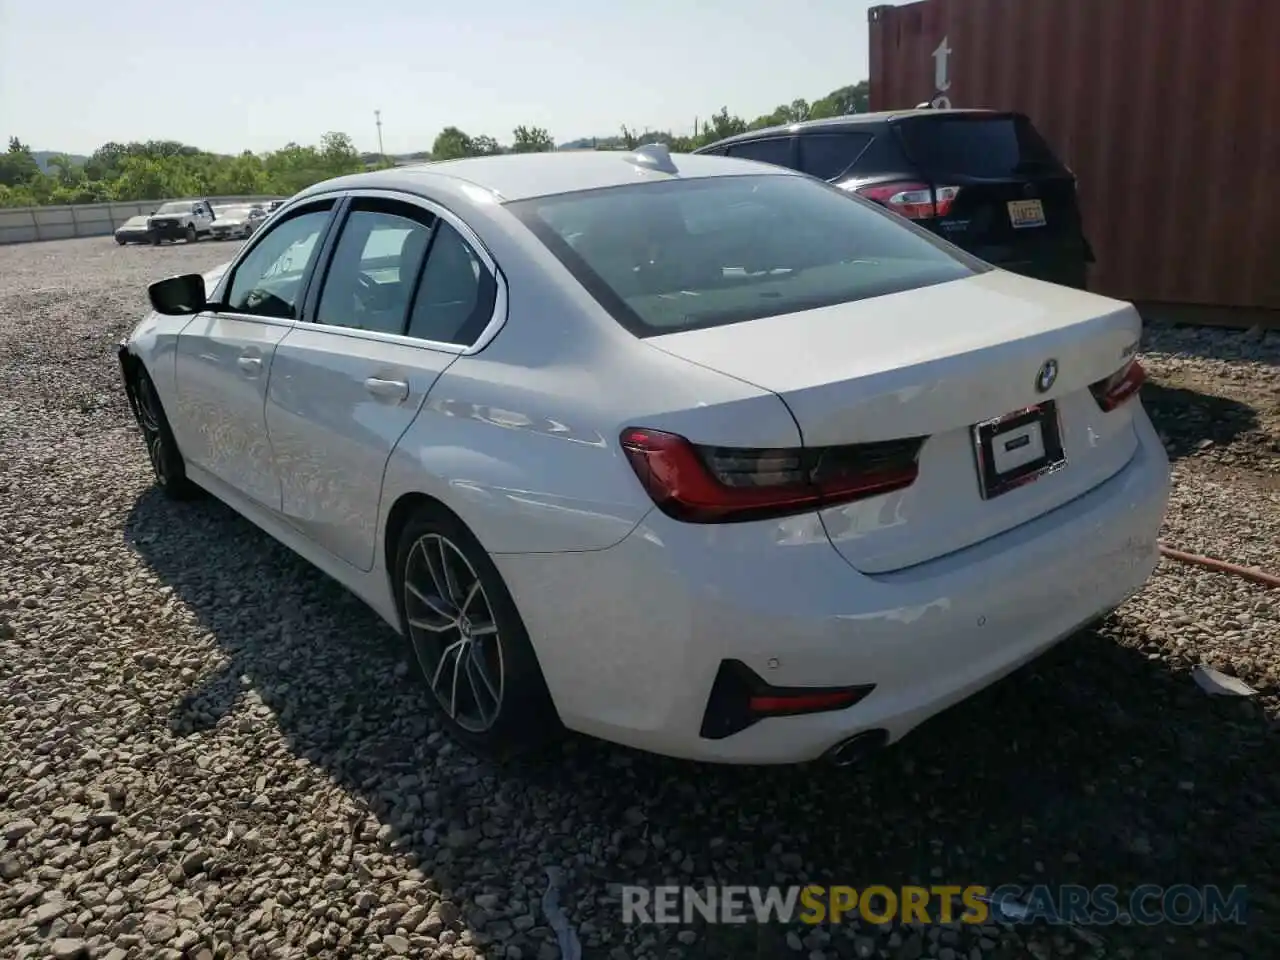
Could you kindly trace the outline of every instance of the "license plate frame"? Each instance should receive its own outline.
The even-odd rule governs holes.
[[[1038,199],[1024,199],[1008,201],[1007,208],[1011,225],[1015,230],[1036,228],[1046,226],[1047,222],[1042,200]]]
[[[984,500],[990,500],[1065,468],[1067,460],[1063,444],[1059,412],[1056,401],[1050,400],[975,424],[971,428],[979,482],[979,493]],[[1017,450],[1027,447],[1037,450],[1037,443],[1042,451],[1039,456],[1023,461],[1017,459]],[[1013,455],[1014,463],[1003,470],[999,469],[1000,453]]]

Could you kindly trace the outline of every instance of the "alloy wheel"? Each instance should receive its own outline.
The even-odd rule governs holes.
[[[161,425],[159,403],[149,378],[142,376],[136,384],[138,419],[149,458],[158,483],[163,486],[167,481],[167,472],[165,463],[164,439]]]
[[[502,711],[505,676],[502,644],[491,603],[477,572],[460,548],[444,535],[429,532],[420,537],[409,552],[404,573],[404,601],[407,626],[414,653],[433,694],[451,720],[470,733],[484,733],[493,727]]]

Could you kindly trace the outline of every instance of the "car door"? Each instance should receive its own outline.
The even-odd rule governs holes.
[[[266,432],[265,400],[275,349],[294,323],[336,202],[330,198],[296,207],[255,238],[219,284],[209,308],[195,317],[178,338],[175,361],[176,427],[180,448],[187,460],[258,503],[276,511],[281,507],[280,483]]]
[[[496,296],[491,263],[482,258],[475,236],[451,214],[424,201],[390,198],[384,195],[353,196],[344,214],[323,279],[309,295],[307,313],[277,347],[268,398],[266,422],[282,477],[284,515],[299,531],[336,556],[362,570],[372,569],[383,475],[392,450],[417,415],[435,381],[492,318]]]

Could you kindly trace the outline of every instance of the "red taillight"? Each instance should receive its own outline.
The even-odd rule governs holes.
[[[1122,405],[1139,391],[1146,378],[1144,369],[1137,359],[1133,358],[1112,376],[1090,385],[1090,390],[1101,409],[1106,412],[1113,410]]]
[[[822,686],[779,686],[768,683],[742,661],[730,659],[721,662],[709,695],[700,730],[700,736],[714,740],[725,739],[767,718],[795,716],[847,709],[868,697],[875,688],[875,684],[869,683],[840,687]]]
[[[680,521],[708,523],[741,521],[797,513],[886,493],[910,486],[917,477],[917,459],[924,437],[838,447],[787,449],[732,448],[695,445],[680,435],[644,428],[629,428],[621,433],[621,446],[642,485],[659,508]]]
[[[961,188],[954,186],[939,186],[932,189],[928,183],[910,181],[901,181],[885,184],[873,184],[855,190],[859,195],[879,203],[909,219],[927,219],[948,216]]]
[[[799,693],[753,696],[748,699],[748,709],[751,713],[780,715],[799,714],[841,709],[857,702],[866,695],[860,690],[850,689],[831,692]]]

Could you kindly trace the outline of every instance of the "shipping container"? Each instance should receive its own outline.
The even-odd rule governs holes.
[[[1097,257],[1089,283],[1098,292],[1144,303],[1240,309],[1247,316],[1262,310],[1270,326],[1280,308],[1280,0],[925,0],[907,5],[874,7],[869,13],[871,109],[900,109],[928,102],[941,107],[1010,109],[1027,113],[1077,176],[1086,227]]]

